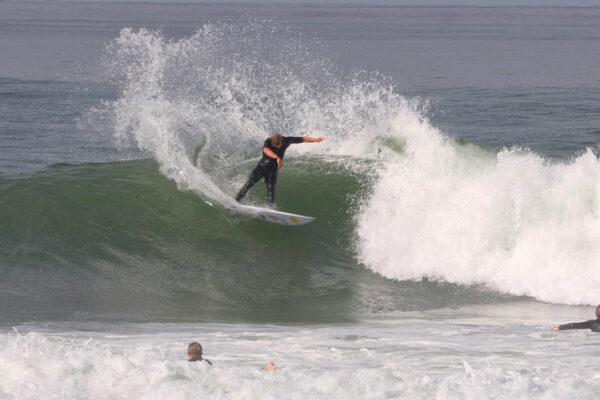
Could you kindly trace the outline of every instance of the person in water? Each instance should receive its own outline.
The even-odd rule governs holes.
[[[600,332],[600,305],[598,305],[595,312],[596,316],[596,320],[589,320],[584,322],[563,324],[564,325],[555,326],[551,329],[555,331],[574,329],[590,329],[594,332]]]
[[[315,138],[305,136],[301,137],[287,137],[275,132],[273,135],[265,140],[263,147],[263,154],[261,159],[256,167],[251,173],[247,181],[238,193],[235,198],[237,202],[241,201],[251,187],[264,177],[267,188],[267,199],[269,203],[274,203],[274,188],[276,183],[278,170],[282,167],[282,160],[287,147],[292,144],[297,143],[316,142],[320,142],[324,139],[323,137]]]
[[[266,370],[274,371],[275,369],[274,363],[272,362],[268,362],[270,363],[267,363],[263,369]]]
[[[202,346],[197,342],[193,342],[189,344],[188,349],[187,358],[188,356],[188,361],[192,362],[199,361],[204,361],[210,365],[212,366],[212,362],[206,359],[202,359]]]

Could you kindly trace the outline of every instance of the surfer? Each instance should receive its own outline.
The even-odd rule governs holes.
[[[202,346],[197,342],[193,342],[189,344],[187,358],[188,356],[188,361],[192,362],[199,361],[204,361],[210,365],[212,366],[212,362],[206,359],[202,359]]]
[[[251,187],[264,177],[267,188],[267,199],[269,203],[274,203],[274,188],[276,183],[278,170],[282,167],[282,159],[288,146],[295,143],[320,142],[325,138],[321,137],[315,138],[305,136],[301,137],[287,137],[275,132],[274,134],[265,140],[263,147],[263,154],[261,159],[256,167],[251,173],[247,181],[235,197],[238,203],[246,194]]]
[[[595,312],[596,315],[596,319],[577,323],[571,323],[555,326],[551,329],[555,331],[574,329],[590,329],[594,332],[600,332],[600,305],[598,305]]]

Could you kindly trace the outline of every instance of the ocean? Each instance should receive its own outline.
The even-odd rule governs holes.
[[[600,386],[596,363],[600,350],[600,335],[587,331],[552,332],[552,325],[591,319],[600,300],[600,7],[412,7],[364,5],[2,1],[0,13],[0,399],[485,399],[596,399]],[[276,130],[287,136],[325,136],[324,142],[292,145],[287,152],[276,186],[276,209],[317,217],[315,222],[299,227],[282,226],[225,211],[259,158],[263,140]],[[213,366],[186,361],[187,344],[198,340]],[[265,205],[266,193],[261,181],[244,198],[246,204]],[[276,371],[262,369],[271,360]]]

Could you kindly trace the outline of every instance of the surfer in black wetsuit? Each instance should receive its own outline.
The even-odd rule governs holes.
[[[283,136],[278,133],[274,133],[273,135],[265,140],[263,147],[263,156],[255,168],[250,175],[246,183],[237,194],[235,198],[238,202],[243,198],[251,187],[264,177],[267,188],[267,199],[269,203],[273,203],[274,199],[274,189],[277,178],[278,169],[282,167],[282,159],[288,146],[294,143],[320,142],[324,139],[323,137],[315,138],[305,136],[301,137],[287,137]]]
[[[188,349],[188,361],[192,362],[199,361],[204,361],[210,365],[212,366],[212,362],[206,359],[202,359],[202,346],[197,342],[193,342],[189,344]]]
[[[552,330],[556,331],[574,329],[590,329],[594,332],[600,332],[600,304],[596,308],[596,320],[589,320],[584,322],[574,323],[570,323],[557,326],[553,327]]]

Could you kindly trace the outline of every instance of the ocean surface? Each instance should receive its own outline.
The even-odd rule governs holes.
[[[600,295],[600,8],[507,8],[132,3],[0,1],[0,399],[534,399],[596,399],[600,390],[600,334],[584,331],[551,332],[552,325],[592,319]],[[318,217],[314,223],[298,227],[284,227],[224,211],[260,156],[262,141],[274,131],[291,136],[324,136],[326,141],[289,147],[276,187],[278,209]],[[212,365],[186,362],[187,343],[199,341]],[[261,182],[246,197],[247,204],[263,205],[267,196]],[[261,369],[272,360],[275,372]]]

